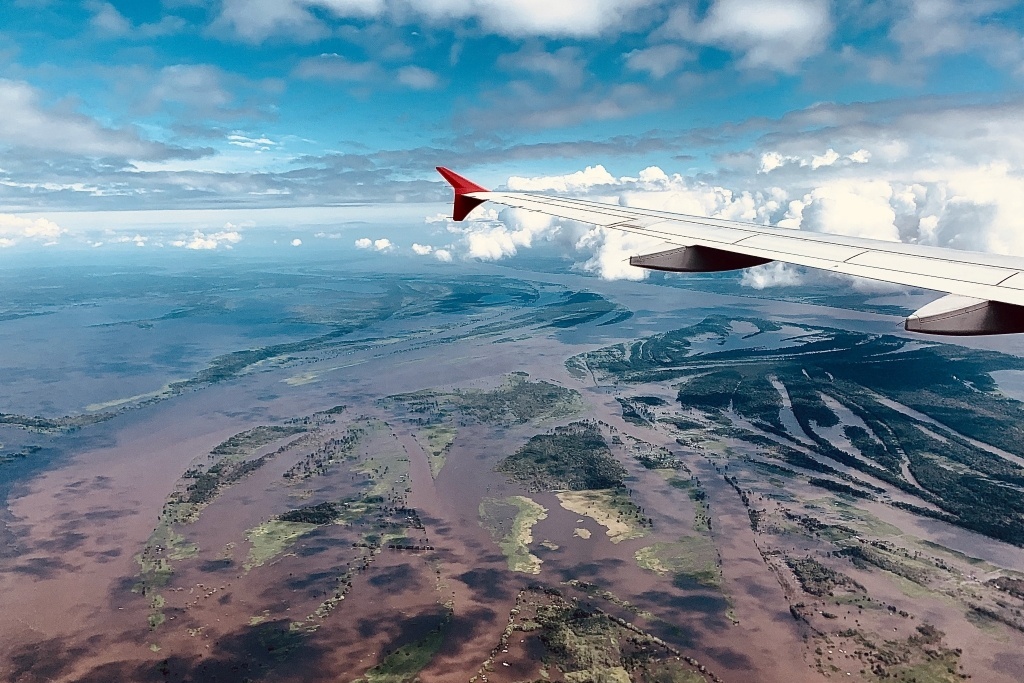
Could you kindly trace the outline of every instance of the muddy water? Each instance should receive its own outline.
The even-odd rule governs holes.
[[[589,414],[641,439],[672,448],[705,483],[712,516],[712,532],[723,566],[722,590],[679,583],[637,567],[635,551],[654,542],[677,540],[681,530],[692,532],[694,503],[618,448],[635,500],[655,522],[652,535],[613,545],[601,526],[562,508],[552,493],[529,494],[493,471],[494,465],[532,435],[566,421],[506,428],[464,424],[436,481],[412,427],[374,403],[387,394],[455,384],[491,388],[516,369],[581,389],[589,384],[569,377],[562,364],[567,356],[623,338],[619,330],[602,330],[547,338],[497,343],[494,336],[425,347],[422,339],[381,341],[361,350],[315,354],[292,367],[256,374],[125,415],[93,430],[108,443],[83,450],[61,467],[34,479],[12,507],[26,552],[0,566],[0,627],[6,651],[36,658],[32,672],[0,652],[0,670],[10,678],[76,680],[92,671],[95,680],[162,680],[156,664],[168,658],[170,677],[237,679],[249,675],[289,680],[351,680],[399,646],[416,642],[448,619],[441,650],[419,677],[424,683],[467,680],[498,641],[519,589],[536,580],[620,616],[671,642],[729,682],[820,680],[803,659],[805,631],[788,613],[787,590],[763,562],[743,504],[712,463],[691,451],[679,450],[670,434],[623,423],[611,389],[586,390]],[[147,540],[168,493],[192,461],[232,434],[257,424],[310,413],[341,403],[351,406],[345,419],[363,413],[387,420],[409,461],[411,483],[408,504],[419,511],[432,552],[382,551],[364,571],[357,572],[345,600],[286,660],[268,647],[266,638],[305,618],[332,591],[338,575],[366,557],[352,546],[360,529],[319,529],[269,564],[245,574],[238,566],[247,551],[241,532],[289,508],[350,495],[359,487],[347,469],[297,486],[284,486],[280,475],[291,461],[283,455],[223,494],[185,534],[201,546],[200,557],[178,563],[167,594],[168,625],[153,633],[146,628],[147,601],[128,590],[138,568],[132,558]],[[481,499],[528,494],[549,512],[534,528],[532,550],[543,562],[540,575],[514,574],[478,516]],[[1024,567],[1020,551],[879,505],[867,509],[907,531],[1006,567]],[[656,311],[633,322],[651,329],[679,327],[669,305],[645,288],[627,286],[625,296]],[[1019,665],[980,631],[958,640],[971,648],[978,671]],[[571,579],[587,580],[614,594],[620,604],[576,591],[562,583]],[[942,625],[959,623],[936,600],[925,607],[929,618]],[[899,593],[888,584],[877,589],[895,604]],[[651,392],[672,400],[673,390],[658,386]],[[232,566],[216,563],[226,554],[234,557]],[[577,536],[576,528],[591,532],[589,540]],[[453,332],[430,335],[437,342]]]

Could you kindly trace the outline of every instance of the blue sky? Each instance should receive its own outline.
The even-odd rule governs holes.
[[[438,202],[448,195],[432,166],[449,165],[489,186],[542,177],[530,187],[588,193],[628,202],[701,191],[753,196],[755,207],[739,218],[796,222],[795,228],[831,229],[793,213],[792,200],[813,208],[817,191],[841,181],[861,184],[849,191],[862,197],[864,183],[885,182],[895,216],[901,189],[996,166],[995,182],[1018,182],[1024,163],[1024,134],[1012,122],[1024,120],[1024,3],[1005,0],[893,0],[711,0],[666,2],[657,0],[168,0],[8,0],[0,26],[0,112],[0,238],[9,243],[45,240],[54,230],[26,224],[44,218],[60,225],[90,225],[80,214],[115,211],[231,209],[239,222],[265,208],[318,207],[351,203]],[[947,187],[943,206],[915,212],[916,219],[943,219],[955,195],[989,207],[993,198]],[[562,179],[590,167],[607,171],[566,187]],[[891,222],[901,238],[921,239],[929,223],[908,231]],[[650,166],[662,170],[666,178],[640,182],[639,173]],[[987,233],[982,248],[1013,249]],[[522,229],[503,216],[506,231]],[[1016,227],[1002,222],[992,235]],[[1009,216],[1014,205],[992,209]]]

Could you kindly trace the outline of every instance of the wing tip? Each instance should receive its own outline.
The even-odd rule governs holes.
[[[436,170],[453,188],[455,194],[453,210],[453,220],[461,221],[477,206],[481,204],[486,200],[465,196],[469,193],[480,192],[487,192],[487,189],[475,183],[443,166],[437,166]]]

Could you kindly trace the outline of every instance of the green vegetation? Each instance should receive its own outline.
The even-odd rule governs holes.
[[[1020,418],[1024,405],[1001,394],[989,373],[998,370],[1024,370],[1024,360],[1015,356],[942,344],[924,344],[893,336],[864,334],[836,329],[790,324],[802,334],[777,340],[781,347],[725,344],[734,334],[732,319],[713,315],[696,325],[627,344],[620,344],[576,357],[570,363],[614,383],[684,380],[677,398],[684,408],[698,410],[715,423],[720,435],[746,440],[788,464],[847,481],[845,486],[817,477],[814,484],[857,497],[880,493],[881,488],[825,464],[832,460],[943,509],[932,515],[1000,540],[1024,546],[1024,498],[1018,494],[1024,483],[1024,469],[964,438],[984,441],[1012,453],[1024,454],[1024,423]],[[818,433],[823,427],[840,426],[856,452],[846,453]],[[784,390],[801,433],[792,435],[782,419]],[[746,320],[758,327],[758,334],[773,331],[771,322]],[[858,424],[843,424],[837,411],[853,413]],[[743,417],[752,429],[732,424],[731,414]],[[914,418],[911,410],[925,414],[930,420]],[[796,448],[802,443],[815,457]],[[707,349],[717,341],[722,350]],[[699,340],[701,353],[692,353]]]
[[[322,444],[314,451],[307,454],[283,473],[283,477],[291,481],[299,481],[326,474],[331,467],[338,462],[355,456],[356,449],[365,435],[367,430],[357,424],[347,428],[346,432],[339,437],[333,437]]]
[[[319,504],[304,507],[281,514],[278,519],[283,522],[294,522],[307,524],[322,525],[332,523],[341,518],[344,513],[342,506],[332,502],[324,502]]]
[[[794,573],[804,591],[808,593],[819,597],[833,594],[835,587],[842,587],[860,590],[859,585],[846,575],[831,569],[810,557],[800,558],[794,558],[786,556],[785,561]]]
[[[680,653],[662,640],[621,619],[612,616],[599,609],[565,599],[559,591],[550,588],[533,587],[521,592],[506,628],[492,655],[471,681],[483,681],[512,641],[528,640],[542,648],[543,678],[576,683],[703,683],[707,680],[696,672],[699,662]]]
[[[453,395],[459,409],[486,424],[524,424],[532,420],[565,417],[578,412],[583,405],[579,392],[545,381],[530,382],[526,373],[513,373],[503,385],[492,391],[460,390]]]
[[[811,485],[841,494],[856,498],[867,499],[871,499],[873,495],[864,491],[829,479],[812,477],[807,480]]]
[[[661,574],[673,574],[677,580],[684,579],[696,582],[709,587],[717,587],[721,585],[722,575],[715,547],[711,539],[705,535],[699,536],[685,536],[674,542],[661,542],[639,549],[635,554],[636,563],[642,568]]]
[[[245,455],[259,448],[289,436],[307,431],[307,427],[301,424],[289,424],[284,426],[260,426],[239,433],[226,440],[211,450],[210,455],[216,457]]]
[[[278,440],[309,430],[307,426],[297,423],[284,426],[261,426],[238,433],[223,442],[210,451],[209,457],[217,461],[206,469],[194,468],[185,472],[182,479],[191,480],[185,487],[184,495],[176,496],[174,502],[185,506],[178,512],[193,516],[198,513],[199,508],[213,500],[220,491],[259,469],[282,450],[249,460],[243,458],[263,447]]]
[[[112,417],[117,413],[105,412],[55,418],[48,418],[40,416],[28,416],[4,413],[0,413],[0,425],[9,425],[22,428],[29,431],[43,433],[54,433],[74,431],[81,428],[104,421]]]
[[[698,478],[682,479],[674,476],[668,479],[669,486],[687,492],[689,497],[694,503],[694,515],[693,530],[699,533],[706,533],[711,531],[711,524],[710,509],[708,505],[706,492]]]
[[[576,422],[567,426],[557,428],[550,433],[534,436],[513,455],[506,458],[500,462],[497,469],[526,484],[533,490],[551,490],[566,489],[576,491],[623,487],[626,471],[612,456],[608,445],[596,424],[591,422]]]
[[[638,397],[631,398],[617,397],[616,401],[620,404],[622,416],[625,421],[642,426],[647,426],[654,423],[656,419],[655,413],[651,408],[651,404],[643,401]]]
[[[432,476],[436,478],[445,464],[447,454],[457,435],[457,429],[447,425],[429,425],[424,430],[426,441],[426,450]]]
[[[995,579],[991,579],[987,583],[994,586],[999,590],[1007,593],[1019,599],[1024,599],[1024,580],[1002,576]]]
[[[266,522],[246,532],[245,537],[252,544],[243,566],[246,571],[263,565],[282,553],[300,537],[317,528],[318,524],[299,522],[291,522],[278,519]]]
[[[923,562],[914,561],[905,553],[901,554],[889,545],[881,541],[873,541],[868,543],[860,543],[848,545],[837,552],[838,555],[850,558],[854,565],[862,569],[874,567],[887,571],[922,586],[927,586],[931,573]]]
[[[530,552],[529,545],[533,542],[532,529],[537,522],[547,517],[547,509],[526,496],[512,496],[504,499],[486,499],[478,506],[481,525],[488,529],[506,557],[510,571],[533,574],[539,574],[542,561]]]
[[[846,652],[848,657],[856,657],[855,666],[862,668],[872,681],[896,680],[918,683],[953,683],[967,677],[961,674],[959,667],[960,650],[947,649],[941,642],[945,634],[929,624],[920,624],[909,638],[877,641],[858,629],[848,629],[825,641],[830,651],[834,650]],[[823,653],[820,645],[816,651],[818,670],[834,672],[822,657]]]
[[[607,535],[613,543],[644,537],[648,534],[652,525],[651,520],[643,515],[642,510],[632,502],[624,489],[607,489],[603,490],[571,491],[560,491],[556,494],[562,507],[577,514],[590,517],[607,529]]]
[[[353,683],[412,683],[417,680],[419,672],[428,665],[440,648],[451,620],[451,612],[448,611],[435,627],[423,637],[413,642],[400,647],[386,657],[377,665],[368,671]]]

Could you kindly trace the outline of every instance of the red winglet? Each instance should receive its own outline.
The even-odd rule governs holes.
[[[444,167],[439,166],[435,169],[451,184],[455,192],[453,212],[453,220],[461,221],[477,206],[485,202],[487,200],[466,196],[467,193],[482,192],[487,192],[488,190],[476,184]]]

